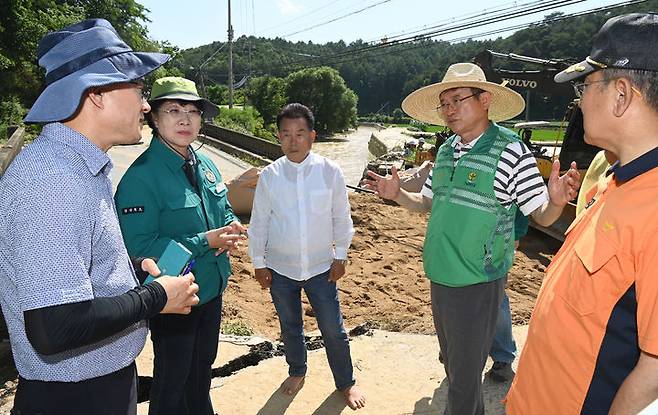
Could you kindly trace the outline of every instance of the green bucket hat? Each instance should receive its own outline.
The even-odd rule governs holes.
[[[200,102],[203,113],[205,119],[212,119],[219,114],[219,107],[208,100],[199,96],[195,83],[188,79],[180,77],[164,77],[154,81],[148,102],[152,105],[155,101],[166,100],[179,100],[196,102]]]

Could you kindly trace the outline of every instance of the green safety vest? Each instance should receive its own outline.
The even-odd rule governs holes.
[[[439,148],[432,174],[432,187],[433,195],[432,208],[424,245],[423,256],[424,269],[429,279],[436,283],[453,287],[461,287],[495,280],[504,277],[512,264],[514,252],[514,221],[517,208],[515,203],[508,210],[497,200],[494,191],[494,180],[498,162],[507,144],[520,139],[511,131],[492,123],[471,150],[454,163],[454,146],[459,137],[452,136]]]

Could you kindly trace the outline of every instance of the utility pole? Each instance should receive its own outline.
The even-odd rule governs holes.
[[[228,0],[228,44],[229,48],[228,67],[228,86],[229,90],[228,105],[229,108],[233,108],[233,62],[232,53],[233,47],[232,43],[233,37],[233,29],[231,23],[231,0]]]

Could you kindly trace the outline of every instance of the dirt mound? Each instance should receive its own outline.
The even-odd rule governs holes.
[[[385,330],[429,334],[434,333],[430,305],[429,283],[423,272],[422,261],[422,248],[428,215],[410,212],[405,209],[383,203],[380,199],[372,195],[352,194],[350,198],[354,226],[356,231],[350,251],[350,263],[347,269],[347,274],[339,283],[340,300],[346,326],[350,328],[366,322]],[[232,257],[234,274],[224,296],[224,321],[234,321],[244,323],[256,333],[272,338],[279,337],[278,320],[268,292],[262,290],[253,278],[253,270],[246,251],[242,250]],[[522,241],[513,266],[510,272],[507,292],[510,298],[514,324],[528,323],[546,267],[559,247],[559,242],[531,229],[528,235]],[[312,310],[303,296],[306,330],[317,330]]]

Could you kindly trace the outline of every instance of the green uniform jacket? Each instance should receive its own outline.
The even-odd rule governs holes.
[[[227,225],[237,220],[227,199],[227,189],[216,166],[204,155],[197,153],[197,175],[201,198],[190,183],[183,170],[184,160],[161,142],[158,138],[154,137],[149,148],[134,161],[121,180],[115,195],[116,204],[124,240],[129,253],[133,257],[142,256],[158,258],[172,239],[182,244],[191,251],[196,261],[192,271],[199,286],[200,305],[220,295],[226,287],[231,270],[226,252],[215,257],[216,250],[209,248],[205,235],[206,231]]]

